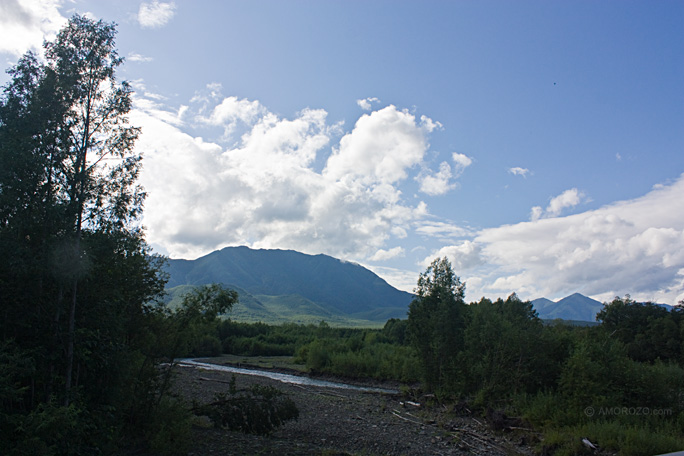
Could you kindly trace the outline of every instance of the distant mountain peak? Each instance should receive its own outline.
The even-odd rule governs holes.
[[[603,307],[602,303],[579,293],[574,293],[555,302],[542,297],[531,302],[538,313],[540,318],[545,319],[557,319],[583,321],[594,322],[596,315]]]

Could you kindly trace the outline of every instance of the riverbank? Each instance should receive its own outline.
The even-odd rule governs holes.
[[[198,419],[193,427],[193,447],[189,455],[195,456],[214,455],[368,455],[487,455],[533,455],[525,436],[511,433],[506,435],[492,432],[484,420],[469,415],[466,408],[461,414],[449,413],[442,408],[410,405],[399,395],[368,393],[351,390],[289,384],[261,377],[221,372],[186,366],[177,366],[176,390],[186,401],[210,402],[215,394],[228,391],[230,379],[235,374],[237,389],[249,388],[253,384],[271,385],[286,393],[293,399],[300,411],[299,419],[286,424],[269,436],[254,436],[214,428],[204,420]]]

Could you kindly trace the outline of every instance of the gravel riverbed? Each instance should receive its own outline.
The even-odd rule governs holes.
[[[359,455],[365,456],[380,455],[534,455],[525,434],[493,432],[483,418],[471,416],[464,407],[461,413],[447,412],[443,406],[426,407],[407,404],[406,400],[398,395],[370,393],[341,389],[294,385],[256,376],[235,374],[237,389],[245,389],[254,384],[271,385],[286,393],[293,399],[300,411],[299,419],[287,423],[267,436],[257,436],[213,428],[209,423],[193,425],[191,456],[218,455],[320,455],[328,456]],[[227,393],[232,374],[186,366],[177,366],[175,386],[177,393],[189,402],[195,400],[201,403],[209,403],[216,393]]]

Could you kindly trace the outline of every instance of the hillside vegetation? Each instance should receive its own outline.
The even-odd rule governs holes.
[[[166,270],[169,275],[168,286],[172,302],[177,302],[189,285],[200,285],[219,283],[238,291],[240,300],[234,311],[234,318],[244,321],[286,322],[307,323],[325,320],[331,324],[357,326],[380,326],[390,318],[405,318],[412,295],[396,289],[372,272],[357,264],[342,261],[326,255],[309,255],[289,250],[256,250],[245,247],[228,247],[194,260],[169,260]]]

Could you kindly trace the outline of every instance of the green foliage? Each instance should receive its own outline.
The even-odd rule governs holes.
[[[229,311],[238,299],[237,293],[219,284],[213,284],[192,288],[183,296],[181,304],[174,311],[170,312],[167,318],[169,328],[165,331],[172,336],[163,343],[165,356],[170,361],[178,357],[193,356],[214,356],[220,354],[223,350],[223,345],[217,334],[219,322],[218,317]]]
[[[285,422],[299,417],[299,411],[294,402],[279,390],[270,386],[253,385],[249,390],[237,392],[232,387],[229,395],[218,394],[211,403],[196,406],[192,409],[196,415],[209,417],[216,427],[222,427],[246,433],[264,435],[268,434]]]
[[[649,428],[641,426],[628,426],[612,421],[598,421],[582,425],[565,428],[548,432],[545,436],[542,446],[546,453],[556,456],[571,456],[596,454],[581,441],[585,438],[594,444],[598,444],[603,452],[617,452],[621,455],[630,456],[648,456],[669,453],[677,451],[684,447],[684,438],[680,430],[670,424],[665,424],[657,428]]]
[[[495,399],[526,391],[536,390],[539,385],[538,369],[539,351],[543,326],[529,302],[522,302],[514,293],[504,301],[500,299],[494,302],[484,298],[478,303],[470,305],[468,309],[469,318],[465,334],[464,348],[459,358],[464,367],[463,392],[475,392],[479,390],[480,394]]]
[[[153,454],[163,456],[178,456],[187,454],[191,444],[190,435],[190,412],[185,404],[168,397],[163,397],[161,401],[156,408],[155,413],[149,417],[154,420],[146,426],[148,430],[147,440],[149,441],[149,447]]]
[[[317,337],[311,342],[300,347],[297,352],[297,360],[304,363],[310,371],[351,378],[362,379],[392,380],[411,383],[416,382],[420,379],[416,368],[418,360],[412,347],[386,342],[382,331],[374,330],[347,330],[343,332],[333,330],[333,333],[322,337]]]
[[[169,375],[158,367],[161,360],[173,351],[175,322],[158,303],[165,287],[162,258],[152,255],[136,222],[141,214],[145,193],[137,183],[142,158],[132,149],[140,130],[128,124],[132,90],[126,82],[116,82],[116,70],[122,62],[114,45],[116,26],[74,15],[53,41],[45,44],[45,64],[30,53],[19,59],[0,98],[0,256],[0,295],[4,300],[0,321],[0,446],[4,454],[115,454],[127,449],[147,450],[173,434],[180,437],[188,415],[169,413],[168,391]],[[176,438],[174,447],[182,446]]]
[[[637,303],[628,296],[624,298],[616,297],[611,303],[605,304],[603,308],[597,315],[597,320],[601,322],[601,326],[605,332],[626,345],[628,355],[636,361],[651,362],[657,359],[665,361],[684,361],[682,349],[684,344],[684,309],[680,306],[670,310],[651,303]]]
[[[192,352],[195,356],[206,357],[212,357],[219,356],[222,352],[223,348],[220,340],[216,336],[205,335],[200,338],[197,343]]]
[[[409,306],[408,321],[408,330],[412,345],[418,353],[423,377],[428,389],[436,390],[455,391],[459,380],[460,368],[457,358],[463,344],[463,334],[465,327],[465,305],[464,300],[465,286],[454,273],[447,258],[435,260],[419,277],[416,297]]]
[[[96,450],[88,438],[88,432],[93,430],[92,423],[87,422],[85,409],[72,403],[68,406],[63,406],[50,402],[40,404],[33,410],[28,413],[10,417],[13,421],[13,435],[3,436],[4,447],[7,451],[8,456],[21,455],[68,455],[95,454]]]

